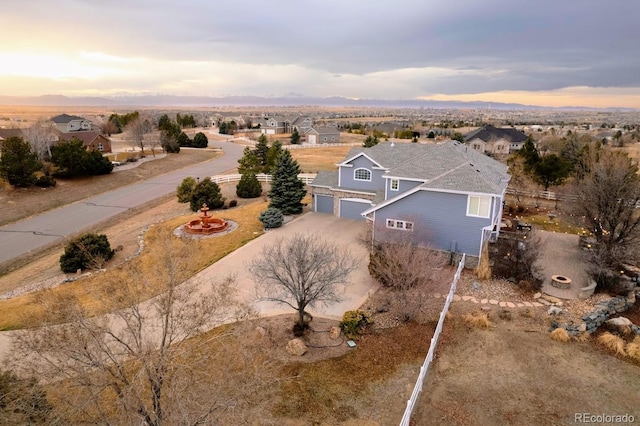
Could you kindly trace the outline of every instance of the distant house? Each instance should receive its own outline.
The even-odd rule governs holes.
[[[502,154],[508,154],[519,150],[523,146],[527,139],[527,135],[517,129],[511,128],[497,128],[491,125],[486,125],[465,135],[465,142],[472,148],[483,153]]]
[[[73,131],[75,132],[59,133],[59,141],[71,141],[76,138],[82,141],[87,148],[87,149],[97,151],[103,153],[108,153],[112,152],[111,141],[106,137],[98,132],[86,131]]]
[[[369,220],[373,225],[373,241],[392,241],[401,237],[444,251],[466,254],[479,259],[483,242],[497,238],[502,215],[503,201],[509,178],[507,166],[458,142],[448,141],[439,144],[397,143],[382,142],[371,148],[353,148],[339,165],[338,172],[320,172],[311,184],[314,211],[357,220]]]
[[[313,119],[309,117],[301,116],[297,116],[291,123],[292,132],[295,128],[300,135],[304,135],[313,125]]]
[[[318,126],[309,128],[305,133],[307,143],[312,144],[339,143],[340,141],[340,135],[339,131],[337,127],[330,127]]]
[[[0,149],[1,149],[5,140],[11,137],[22,137],[24,138],[23,130],[21,129],[0,129]]]
[[[92,122],[82,117],[74,116],[66,114],[62,114],[51,118],[51,120],[55,125],[58,130],[63,133],[66,133],[78,131],[88,131],[92,130]]]
[[[288,118],[279,116],[275,116],[271,117],[266,117],[264,121],[261,124],[261,133],[266,135],[281,134],[290,133],[291,129],[291,122]]]

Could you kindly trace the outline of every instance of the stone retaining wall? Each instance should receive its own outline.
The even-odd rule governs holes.
[[[591,334],[595,332],[604,322],[612,316],[626,311],[634,306],[637,298],[640,298],[640,287],[636,287],[634,291],[630,292],[628,296],[616,296],[607,301],[599,302],[595,307],[594,311],[584,315],[582,318],[583,322],[579,325],[569,324],[558,325],[552,328],[562,327],[566,329],[570,335],[577,335],[583,332]],[[632,331],[636,334],[640,335],[640,326],[633,324]]]

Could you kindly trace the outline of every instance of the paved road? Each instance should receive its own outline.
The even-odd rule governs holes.
[[[236,167],[244,146],[227,142],[215,142],[223,148],[224,155],[220,158],[169,173],[115,190],[111,191],[20,221],[0,227],[0,264],[11,260],[52,243],[57,243],[72,234],[89,228],[104,220],[173,192],[183,179],[188,176],[197,176],[202,177],[215,175]]]

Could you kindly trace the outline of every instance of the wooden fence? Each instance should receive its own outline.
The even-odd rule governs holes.
[[[447,296],[446,300],[433,336],[431,342],[427,355],[423,364],[420,369],[419,375],[410,398],[407,402],[407,406],[399,426],[409,426],[413,410],[422,390],[424,380],[434,356],[439,337],[442,330],[444,321],[455,292],[465,261],[465,255],[463,255],[453,279],[450,290]]]

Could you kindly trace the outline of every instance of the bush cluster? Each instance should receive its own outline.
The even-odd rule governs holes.
[[[282,226],[284,219],[283,213],[278,209],[270,207],[266,210],[260,213],[259,219],[263,224],[264,228],[267,229],[278,228]]]
[[[341,330],[346,337],[350,339],[356,338],[363,333],[367,326],[373,322],[369,315],[365,312],[360,310],[352,310],[344,313],[343,318],[339,325]]]
[[[107,236],[103,234],[88,233],[79,237],[68,243],[63,254],[60,258],[60,262],[61,270],[66,273],[71,273],[89,268],[100,268],[109,260],[113,257],[114,253],[110,246]]]

